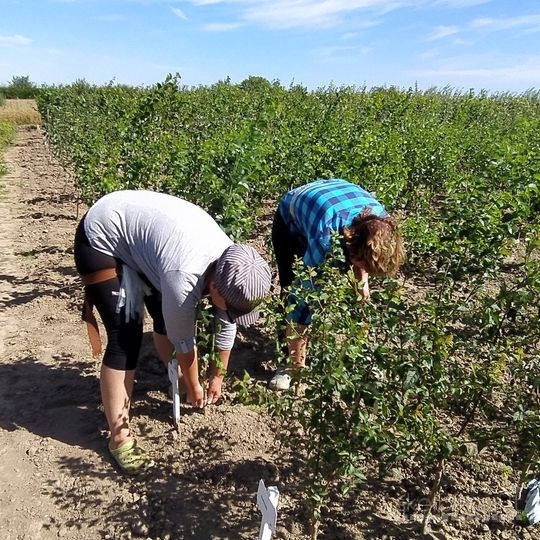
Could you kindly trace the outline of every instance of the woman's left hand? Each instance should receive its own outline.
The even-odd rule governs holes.
[[[219,376],[211,376],[208,382],[207,390],[206,395],[206,404],[214,404],[218,401],[221,396],[222,392],[222,388],[223,378]]]
[[[369,276],[368,272],[364,268],[363,263],[355,261],[353,263],[353,271],[356,278],[362,285],[361,295],[364,301],[369,301],[370,299]]]
[[[362,289],[362,297],[364,301],[369,301],[370,299],[370,291],[368,281],[364,282]]]

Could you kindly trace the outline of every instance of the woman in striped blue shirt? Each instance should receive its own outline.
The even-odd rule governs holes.
[[[295,257],[299,257],[307,268],[321,265],[332,249],[332,238],[336,233],[342,236],[346,261],[352,266],[356,278],[362,282],[363,299],[370,299],[368,275],[394,275],[404,260],[404,247],[395,222],[382,205],[368,192],[359,186],[342,179],[319,179],[291,190],[282,197],[275,215],[272,230],[272,241],[282,290],[290,286],[295,278],[293,268]],[[296,305],[293,311],[287,315],[287,341],[290,363],[280,367],[270,382],[270,388],[286,391],[290,385],[290,366],[304,367],[306,359],[307,339],[306,330],[312,318],[307,304],[295,300]]]

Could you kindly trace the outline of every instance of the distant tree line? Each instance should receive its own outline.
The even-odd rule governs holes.
[[[14,76],[8,84],[0,86],[0,102],[2,101],[2,97],[6,99],[32,99],[36,97],[40,90],[35,83],[31,82],[29,76]]]

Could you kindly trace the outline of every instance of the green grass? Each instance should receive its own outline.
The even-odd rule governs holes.
[[[0,151],[2,155],[0,155],[0,175],[4,175],[6,173],[6,169],[5,164],[3,160],[3,154],[4,149],[13,139],[15,132],[15,127],[12,123],[0,120]]]

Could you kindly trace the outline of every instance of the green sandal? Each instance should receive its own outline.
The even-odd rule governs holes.
[[[124,443],[116,449],[111,449],[109,444],[109,451],[122,471],[128,474],[133,475],[138,473],[152,466],[153,462],[148,455],[145,450],[138,446],[136,440],[131,440]]]

